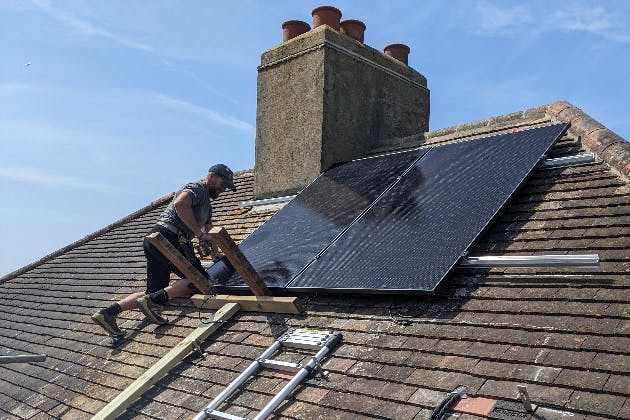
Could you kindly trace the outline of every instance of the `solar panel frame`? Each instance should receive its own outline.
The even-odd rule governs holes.
[[[513,146],[527,148],[526,152],[531,152],[530,160],[523,166],[523,174],[518,181],[514,182],[510,192],[503,195],[503,199],[498,201],[491,216],[485,218],[479,229],[474,230],[478,232],[466,241],[466,245],[447,266],[440,278],[431,285],[423,288],[415,287],[383,287],[383,285],[369,287],[366,280],[358,287],[334,287],[331,283],[335,282],[347,285],[352,283],[347,281],[348,277],[355,275],[364,280],[368,272],[360,271],[370,264],[365,258],[359,258],[362,264],[357,264],[352,272],[343,271],[340,267],[329,266],[322,268],[325,262],[330,260],[330,254],[334,254],[338,259],[346,254],[351,254],[355,259],[358,252],[349,245],[353,242],[353,229],[347,229],[342,236],[326,248],[326,252],[304,270],[299,273],[287,286],[287,290],[298,291],[311,291],[315,289],[338,292],[383,293],[431,293],[449,274],[469,249],[487,229],[509,200],[523,183],[549,149],[566,130],[569,124],[558,124],[489,137],[483,139],[473,140],[434,147],[413,165],[422,168],[426,168],[431,165],[432,157],[449,153],[449,149],[469,149],[481,146],[483,141],[490,148],[499,146],[502,140],[506,142],[514,141]],[[386,268],[387,273],[395,272],[397,268],[390,265]],[[324,272],[332,273],[326,279],[322,279]],[[372,243],[372,249],[378,251],[378,246]],[[410,259],[411,255],[407,252],[404,259]],[[439,162],[435,165],[438,171],[441,170]],[[312,284],[315,278],[321,279],[316,284]],[[509,159],[510,155],[506,153],[503,157]],[[369,217],[368,211],[361,217]],[[544,136],[542,140],[530,137],[539,137]],[[535,146],[539,148],[535,151],[530,150]],[[436,190],[435,194],[440,194],[441,190]],[[445,176],[453,174],[447,171]],[[428,200],[434,196],[426,196]],[[360,225],[362,220],[355,222]],[[443,179],[437,179],[438,184]],[[387,200],[385,195],[381,200]],[[361,229],[355,225],[354,229]],[[505,163],[509,168],[510,163]],[[403,183],[404,179],[398,182]]]

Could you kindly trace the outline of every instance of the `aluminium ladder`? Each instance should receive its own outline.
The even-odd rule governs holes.
[[[204,409],[195,416],[193,420],[200,420],[209,418],[216,419],[245,420],[247,419],[216,410],[219,406],[233,394],[241,385],[262,368],[267,368],[295,372],[295,376],[282,389],[254,418],[254,420],[264,419],[271,414],[274,409],[316,368],[321,368],[321,360],[340,342],[341,334],[336,332],[307,329],[292,329],[288,330],[279,338]],[[318,351],[305,365],[269,359],[273,354],[284,347],[312,350]]]

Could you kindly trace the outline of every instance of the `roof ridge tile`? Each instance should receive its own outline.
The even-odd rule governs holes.
[[[416,147],[426,144],[434,144],[461,139],[469,139],[476,137],[487,135],[501,131],[512,130],[544,124],[550,122],[550,116],[545,112],[550,105],[544,105],[507,114],[492,117],[426,132],[413,134],[409,136],[384,139],[376,143],[370,154],[383,153],[383,152]]]
[[[581,137],[583,145],[598,156],[609,165],[613,168],[612,169],[626,180],[630,179],[630,143],[594,119],[579,108],[566,101],[558,101],[551,104],[547,107],[547,114],[555,120],[570,123],[569,132],[570,134]]]

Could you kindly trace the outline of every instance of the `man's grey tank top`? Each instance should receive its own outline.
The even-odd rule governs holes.
[[[195,234],[184,223],[177,214],[174,203],[175,199],[183,192],[188,192],[192,198],[192,208],[195,219],[202,226],[211,223],[212,208],[209,194],[204,182],[200,181],[187,184],[178,191],[162,214],[158,217],[158,221],[168,223],[175,226],[186,235],[188,239],[194,238]]]

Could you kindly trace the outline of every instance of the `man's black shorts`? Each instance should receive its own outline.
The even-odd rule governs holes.
[[[152,293],[169,286],[171,271],[181,278],[185,278],[185,275],[178,269],[157,249],[145,238],[143,244],[144,251],[147,262],[147,293]],[[201,263],[194,253],[190,242],[184,243],[180,243],[178,235],[159,225],[155,225],[148,234],[159,232],[180,252],[187,258],[189,262],[199,270],[203,275],[208,276]]]

